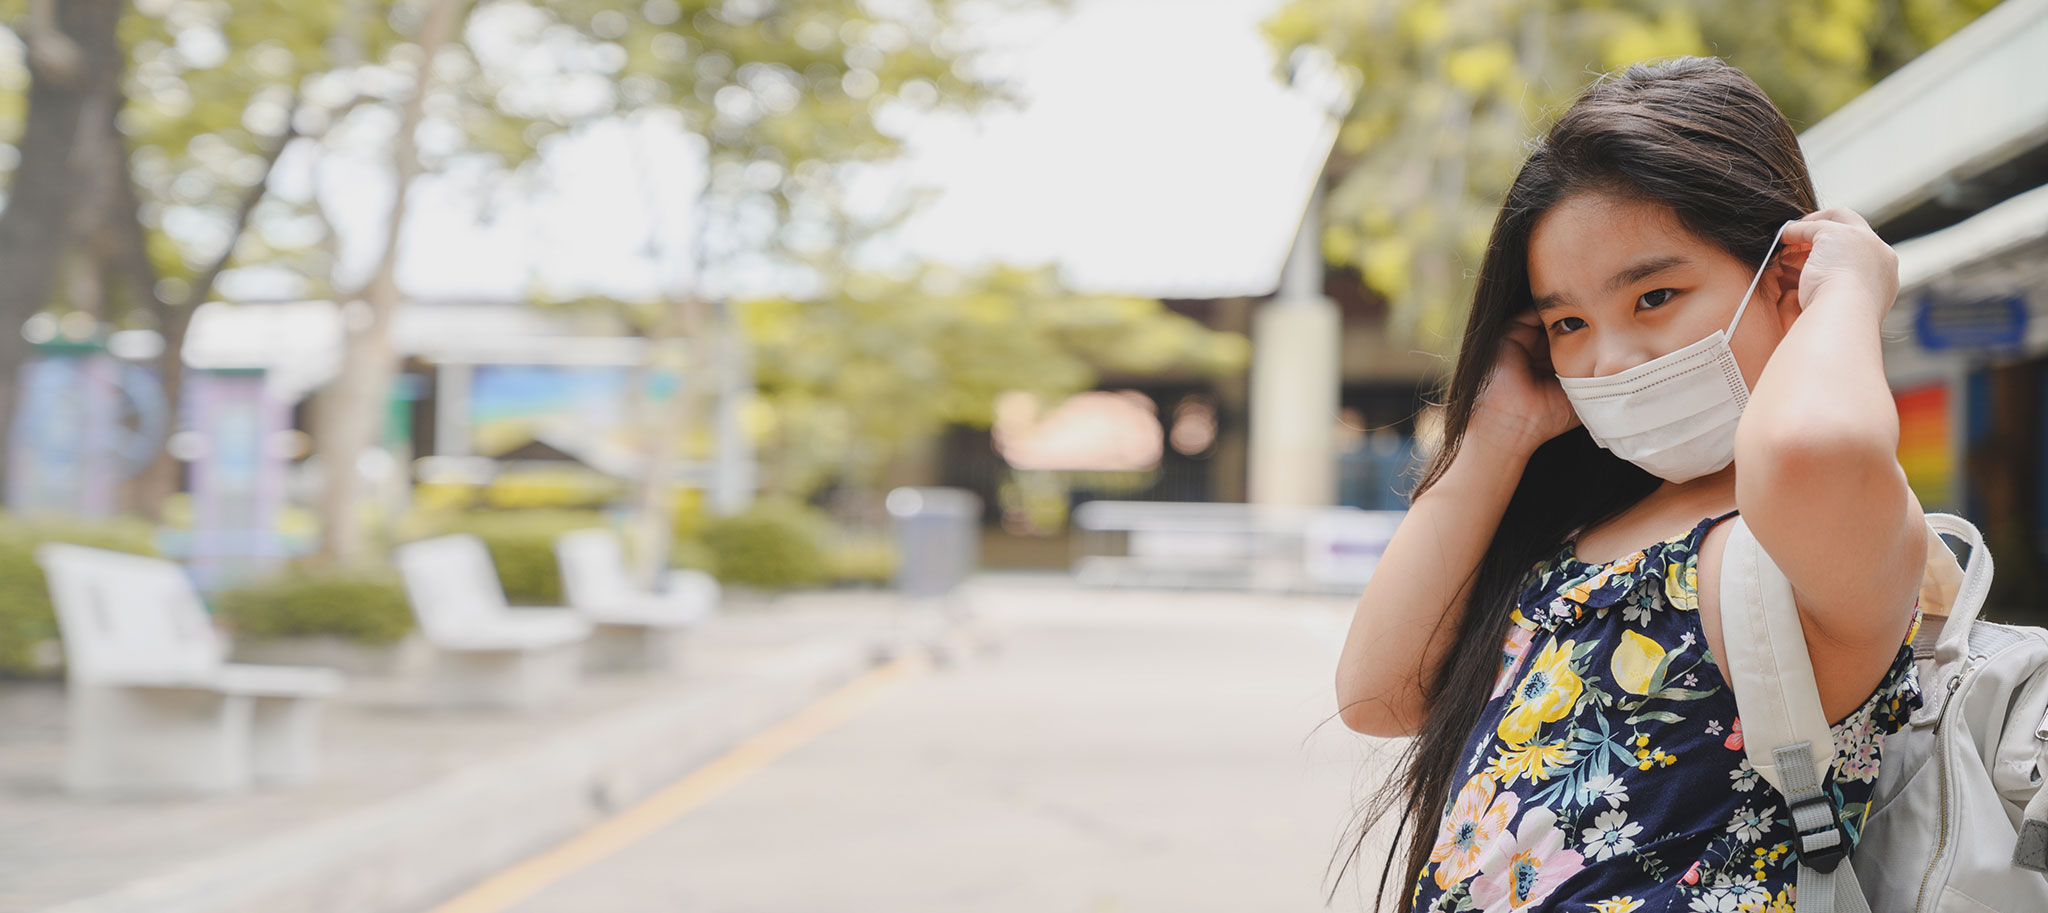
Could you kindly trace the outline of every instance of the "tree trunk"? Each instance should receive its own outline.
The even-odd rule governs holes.
[[[150,291],[148,300],[154,307],[164,349],[158,360],[164,399],[175,420],[181,407],[183,372],[182,349],[194,311],[210,297],[220,275],[225,271],[258,206],[266,194],[271,173],[286,147],[299,135],[291,125],[299,108],[296,102],[289,108],[284,132],[273,141],[265,154],[262,176],[246,190],[239,201],[226,245],[204,269],[194,276],[182,302],[166,302],[154,292],[157,276],[150,260],[126,155],[122,155],[120,189],[123,194],[119,263],[139,287]],[[159,517],[163,501],[180,487],[181,463],[160,447],[152,463],[146,468],[134,486],[141,510],[154,520]]]
[[[81,144],[109,143],[125,157],[125,144],[114,127],[114,115],[120,108],[123,61],[115,30],[126,0],[36,0],[25,33],[30,83],[19,163],[4,211],[0,211],[0,310],[0,473],[4,473],[14,407],[16,377],[28,347],[19,330],[22,322],[48,304],[60,265],[75,248],[81,229],[103,214],[83,206],[99,176],[92,172],[96,156],[80,156]]]
[[[636,386],[637,420],[647,438],[646,455],[635,487],[627,533],[631,544],[632,572],[643,586],[653,586],[666,563],[673,536],[672,468],[678,457],[688,458],[687,441],[702,419],[703,392],[710,381],[705,303],[696,293],[686,292],[669,297],[663,317],[648,334],[646,377],[678,338],[684,342],[687,357],[682,360],[679,383],[673,399],[663,407],[644,393],[644,384]]]
[[[419,42],[419,65],[413,90],[402,109],[399,127],[393,142],[394,196],[386,221],[387,234],[375,272],[361,293],[344,304],[345,349],[340,374],[320,396],[317,448],[323,475],[320,503],[321,538],[317,555],[322,560],[339,564],[361,558],[368,548],[359,512],[362,485],[357,460],[378,442],[386,399],[397,365],[389,330],[402,293],[395,278],[411,184],[422,171],[415,135],[423,117],[433,61],[464,19],[471,0],[437,0],[429,9]]]

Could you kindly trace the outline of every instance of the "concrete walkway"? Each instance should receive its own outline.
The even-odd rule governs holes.
[[[1238,593],[1081,589],[1061,583],[1015,579],[984,582],[975,592],[976,630],[991,636],[995,649],[897,681],[837,722],[715,787],[698,803],[626,841],[599,828],[486,884],[433,913],[639,913],[643,911],[888,911],[900,913],[1309,913],[1366,909],[1356,868],[1331,892],[1329,865],[1346,838],[1358,790],[1377,780],[1376,743],[1349,731],[1336,718],[1331,679],[1351,611],[1351,598],[1279,597]]]
[[[1351,599],[1236,593],[1082,589],[1053,574],[977,577],[968,590],[973,631],[989,648],[894,676],[858,709],[746,766],[727,752],[875,678],[884,649],[946,629],[930,616],[906,615],[887,592],[818,592],[733,608],[695,641],[678,678],[593,678],[569,706],[538,715],[428,713],[408,708],[389,682],[358,679],[326,719],[328,777],[311,788],[209,800],[87,803],[61,794],[61,689],[0,684],[0,911],[60,913],[327,913],[705,911],[1041,911],[1223,913],[1367,909],[1356,864],[1326,908],[1334,855],[1349,848],[1353,805],[1379,777],[1385,744],[1350,733],[1335,717],[1329,682],[1351,611]],[[717,767],[723,775],[685,810],[610,844],[599,836]]]
[[[665,677],[591,677],[567,704],[536,714],[425,711],[412,707],[400,682],[357,677],[323,715],[324,777],[312,787],[208,799],[95,801],[70,798],[60,789],[64,729],[61,685],[0,682],[0,911],[201,911],[397,913],[423,907],[523,855],[572,834],[868,669],[897,632],[896,599],[872,591],[799,594],[767,601],[735,601],[690,643],[680,671]]]

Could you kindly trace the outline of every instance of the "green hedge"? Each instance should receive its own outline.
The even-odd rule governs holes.
[[[786,588],[812,586],[826,582],[833,575],[823,547],[832,527],[824,512],[799,502],[763,499],[740,514],[707,519],[700,539],[712,556],[712,570],[722,581],[766,588]]]
[[[151,524],[136,517],[104,520],[48,520],[0,516],[0,676],[15,677],[48,674],[35,663],[37,643],[57,640],[59,631],[44,574],[34,559],[34,549],[42,542],[65,542],[137,554],[156,555]]]
[[[449,515],[426,522],[419,530],[419,538],[455,533],[470,533],[481,539],[487,545],[508,600],[513,604],[557,606],[564,602],[553,542],[563,533],[578,529],[608,526],[603,514],[595,511],[534,509],[530,510],[478,511]]]
[[[223,591],[215,595],[215,612],[239,637],[256,638],[333,635],[373,646],[397,642],[414,628],[415,620],[396,569],[387,567],[361,568],[298,568]]]
[[[829,515],[797,500],[764,498],[739,515],[704,519],[696,536],[680,534],[673,540],[668,557],[670,567],[704,569],[726,582],[774,589],[815,586],[836,580],[886,581],[894,571],[896,556],[888,542],[861,538],[838,543]],[[421,538],[458,532],[474,534],[487,544],[508,599],[517,605],[559,605],[563,600],[553,543],[560,534],[577,529],[610,526],[598,511],[535,510],[455,512],[416,518],[406,538]]]

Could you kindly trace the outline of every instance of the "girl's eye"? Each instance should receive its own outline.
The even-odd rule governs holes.
[[[1554,322],[1549,326],[1552,333],[1568,332],[1573,328],[1565,327],[1566,322],[1577,320],[1583,323],[1582,319],[1575,317],[1565,317]]]
[[[1639,297],[1638,302],[1653,308],[1659,306],[1668,301],[1676,293],[1674,289],[1663,288],[1650,291]],[[1645,301],[1653,296],[1659,296],[1654,303]]]

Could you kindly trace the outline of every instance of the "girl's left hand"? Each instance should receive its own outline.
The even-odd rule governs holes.
[[[1899,291],[1898,259],[1894,250],[1878,236],[1863,217],[1847,207],[1835,207],[1806,215],[1787,224],[1780,238],[1785,247],[1780,261],[1800,271],[1797,298],[1802,311],[1811,306],[1824,289],[1831,289],[1830,295],[1846,293],[1859,295],[1878,304],[1880,318],[1891,309]]]

